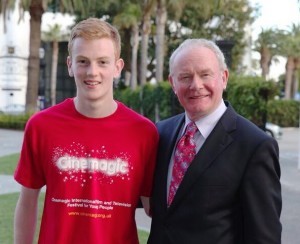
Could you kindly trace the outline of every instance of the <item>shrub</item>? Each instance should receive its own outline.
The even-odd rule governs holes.
[[[228,99],[236,111],[256,124],[262,127],[268,119],[267,117],[268,113],[268,109],[267,105],[269,101],[274,99],[276,95],[280,94],[276,83],[272,82],[268,82],[263,79],[259,77],[243,77],[233,76],[229,82],[227,89],[224,95],[225,99]]]
[[[299,123],[300,101],[288,100],[270,100],[268,103],[268,115],[269,121],[279,125],[283,127],[299,127]]]
[[[299,125],[299,102],[295,101],[281,100],[275,100],[279,93],[279,88],[277,83],[265,80],[259,77],[241,77],[233,75],[230,78],[227,89],[224,93],[224,99],[229,100],[236,111],[259,126],[263,126],[266,121],[275,123],[283,127],[294,127]],[[183,110],[172,90],[171,85],[167,82],[161,82],[156,85],[147,84],[143,87],[133,91],[129,87],[115,93],[117,94],[116,98],[135,110],[154,121],[162,120],[176,114],[183,112]]]
[[[238,113],[252,121],[259,126],[263,126],[266,121],[275,123],[283,127],[299,127],[299,114],[300,102],[292,100],[275,100],[279,93],[279,91],[277,83],[265,80],[259,77],[242,77],[231,75],[228,84],[227,89],[224,93],[224,99],[229,101]],[[183,110],[172,90],[171,85],[167,82],[161,82],[156,85],[148,84],[135,90],[129,88],[123,87],[115,89],[115,98],[134,110],[142,114],[155,122],[172,116],[182,112]],[[30,115],[0,115],[0,128],[23,129]]]
[[[24,129],[28,119],[29,119],[30,115],[15,115],[1,114],[0,117],[0,128],[15,129],[22,130]]]

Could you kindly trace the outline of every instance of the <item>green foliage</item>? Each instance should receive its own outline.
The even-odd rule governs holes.
[[[131,90],[130,88],[126,88],[121,90],[116,90],[115,94],[115,98],[128,106],[138,112],[142,114],[153,121],[164,119],[169,117],[173,114],[184,112],[173,92],[168,82],[161,82],[156,85],[148,84],[135,90]]]
[[[19,158],[19,153],[17,153],[15,154],[8,155],[6,156],[0,157],[0,174],[3,175],[13,175]]]
[[[298,126],[299,108],[299,102],[295,101],[283,100],[277,101],[276,99],[279,94],[279,87],[278,83],[267,81],[259,77],[241,77],[233,74],[230,78],[227,88],[224,94],[224,99],[229,101],[236,111],[259,126],[263,126],[266,121],[275,123],[285,127],[293,127]],[[148,84],[134,91],[130,90],[130,88],[126,88],[122,90],[116,90],[115,94],[117,94],[116,98],[155,122],[183,112],[183,110],[172,90],[170,84],[167,82],[160,82],[159,84],[155,85]]]
[[[13,243],[13,226],[14,212],[16,204],[18,197],[19,193],[14,193],[10,194],[0,195],[0,207],[1,205],[0,212],[0,227],[1,225],[0,232],[0,242],[3,243],[10,244],[8,243]]]
[[[165,119],[169,117],[172,115],[178,114],[184,111],[179,102],[177,98],[174,94],[169,83],[170,82],[160,82],[155,90],[156,92],[156,97],[158,105],[159,113],[159,118],[160,120]]]
[[[268,49],[273,57],[278,51],[278,45],[280,41],[280,40],[283,36],[283,31],[281,30],[270,28],[266,28],[268,29],[262,29],[257,39],[254,44],[254,50],[261,53],[263,49]]]
[[[299,123],[299,119],[300,115],[299,116],[300,108],[300,101],[288,100],[270,100],[268,104],[268,116],[270,119],[270,121],[283,127],[298,127],[300,122]]]
[[[137,25],[141,16],[141,10],[139,6],[139,5],[133,3],[127,2],[128,3],[124,4],[122,11],[117,15],[114,18],[113,24],[121,29],[123,28],[128,29],[135,25]]]
[[[138,234],[139,242],[141,244],[146,244],[149,236],[149,232],[141,230],[138,230]]]
[[[4,114],[0,114],[0,128],[14,129],[18,129],[23,130],[25,127],[27,121],[31,115],[28,114],[24,115],[14,115]]]
[[[156,87],[150,84],[146,84],[140,91],[140,96],[142,100],[140,106],[141,104],[141,109],[140,109],[144,115],[153,121],[155,121],[155,105],[158,101],[157,102],[157,98],[159,98],[156,93]]]
[[[10,193],[12,194],[8,194],[0,195],[0,227],[1,225],[0,232],[0,243],[6,244],[13,243],[13,227],[14,213],[19,193]],[[38,222],[37,226],[40,226],[44,200],[45,194],[42,192],[39,197],[39,203]],[[37,243],[38,234],[39,230],[37,230],[35,234],[35,239],[34,243]]]
[[[231,0],[227,1],[188,1],[180,19],[181,28],[187,28],[192,30],[192,32],[185,32],[183,39],[190,38],[188,37],[197,38],[201,37],[216,40],[226,40],[234,43],[232,54],[231,70],[238,70],[242,58],[244,54],[244,49],[246,45],[245,30],[248,24],[253,21],[253,14],[257,11],[255,7],[250,6],[248,1],[244,0]],[[174,34],[178,35],[179,31]],[[180,39],[177,36],[176,39]]]
[[[161,82],[157,85],[148,84],[144,86],[142,90],[143,94],[142,99],[143,99],[142,106],[143,115],[149,118],[153,121],[155,121],[167,118],[172,114],[175,114],[176,106],[180,106],[178,101],[176,105],[176,98],[173,93],[168,82]]]
[[[229,101],[238,113],[252,121],[259,126],[263,125],[265,121],[269,121],[284,127],[294,127],[299,125],[299,101],[287,100],[275,100],[279,95],[279,84],[271,81],[266,81],[262,78],[258,77],[242,77],[232,74],[228,83],[227,89],[224,94],[224,99]],[[121,86],[117,87],[114,92],[115,98],[134,110],[155,122],[183,112],[183,110],[172,90],[169,82],[161,82],[156,85],[147,84],[134,90]],[[24,129],[27,119],[31,116],[16,116],[0,115],[0,128],[5,128]]]
[[[228,83],[227,89],[224,95],[225,99],[229,100],[232,105],[238,113],[247,118],[259,126],[263,126],[267,119],[267,103],[271,100],[275,98],[275,96],[279,94],[279,91],[276,83],[272,82],[266,82],[263,78],[259,77],[241,77],[233,75]]]
[[[141,88],[140,87],[135,90],[131,90],[130,88],[123,89],[122,92],[117,93],[117,95],[115,92],[115,97],[116,99],[121,101],[127,105],[127,106],[136,111],[140,113],[141,113],[141,101],[140,92]],[[122,97],[122,99],[119,98]]]

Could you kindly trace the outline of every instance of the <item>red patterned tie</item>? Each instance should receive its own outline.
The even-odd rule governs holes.
[[[190,122],[187,126],[185,134],[182,136],[178,142],[174,156],[174,164],[172,173],[172,177],[169,190],[168,202],[168,206],[170,205],[183,178],[186,171],[194,157],[196,153],[196,145],[194,140],[194,136],[197,130],[196,124],[194,122]]]

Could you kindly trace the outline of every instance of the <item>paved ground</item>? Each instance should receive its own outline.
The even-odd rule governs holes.
[[[23,137],[23,131],[8,130],[4,129],[0,129],[0,157],[6,155],[7,155],[18,152],[20,151]]]
[[[279,140],[281,169],[282,173],[281,180],[282,185],[283,205],[281,219],[283,227],[282,240],[282,244],[296,244],[300,243],[300,186],[300,130],[294,128],[284,129],[284,134],[281,140]]]
[[[281,219],[283,227],[282,244],[298,244],[300,239],[300,163],[300,130],[297,128],[285,128],[283,131],[283,137],[278,140],[280,151],[280,158],[282,175],[281,177],[283,200],[283,206]],[[1,156],[21,151],[20,150],[23,136],[23,132],[21,131],[6,130],[0,129],[0,158]],[[11,176],[6,176],[0,175],[0,194],[4,194],[10,192],[18,192],[20,187],[14,181]],[[142,209],[137,210],[136,218],[139,229],[149,230],[150,226],[150,218],[145,215]]]

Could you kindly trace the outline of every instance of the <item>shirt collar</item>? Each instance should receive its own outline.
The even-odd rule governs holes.
[[[195,121],[196,125],[202,136],[206,139],[209,135],[215,126],[226,110],[227,108],[223,100],[222,101],[218,107],[217,106],[216,110],[206,116],[199,119],[200,120]],[[185,124],[183,130],[184,132],[186,128],[186,127],[191,121],[188,117],[186,113],[185,114]]]

